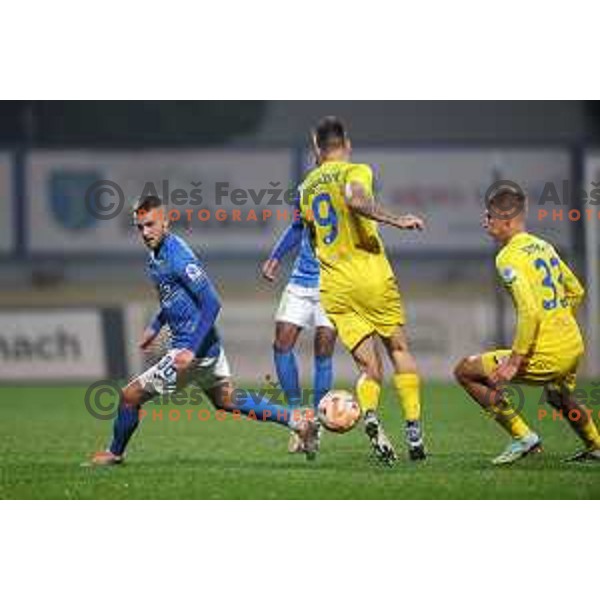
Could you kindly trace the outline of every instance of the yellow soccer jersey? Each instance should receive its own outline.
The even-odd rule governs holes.
[[[326,162],[309,173],[300,187],[300,206],[302,216],[312,232],[316,254],[321,268],[321,289],[323,293],[343,292],[365,286],[366,282],[384,281],[393,276],[376,223],[371,220],[350,212],[345,199],[346,186],[351,183],[360,183],[369,195],[373,193],[373,177],[371,168],[367,165],[338,161]]]
[[[584,295],[584,289],[570,269],[560,258],[551,244],[529,233],[518,233],[501,249],[496,258],[496,268],[503,283],[511,295],[516,311],[517,324],[512,349],[516,353],[524,355],[566,353],[579,353],[583,351],[583,342],[574,314]]]

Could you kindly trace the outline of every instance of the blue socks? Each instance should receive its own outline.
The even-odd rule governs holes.
[[[302,394],[300,387],[297,363],[294,351],[282,352],[274,349],[274,358],[278,379],[287,399],[288,405],[294,408],[301,404]],[[317,408],[320,400],[331,388],[333,378],[332,357],[328,356],[316,356],[314,360],[313,399],[314,408]]]
[[[237,411],[255,420],[274,422],[287,427],[294,416],[294,412],[291,408],[271,403],[257,392],[242,390],[237,389],[234,395],[234,407],[227,412]],[[113,427],[113,439],[109,449],[114,455],[122,456],[129,441],[139,424],[139,407],[121,403]]]
[[[279,382],[285,394],[289,406],[293,408],[299,407],[301,400],[301,394],[296,356],[293,350],[286,352],[282,352],[274,348],[274,361]]]
[[[314,381],[313,385],[314,391],[314,407],[317,408],[322,397],[331,389],[333,376],[332,363],[332,356],[319,356],[315,355],[314,366]]]
[[[233,400],[234,409],[245,415],[257,420],[274,422],[287,427],[292,419],[294,411],[293,408],[271,403],[257,392],[235,389]]]
[[[113,431],[113,440],[110,447],[110,452],[116,455],[122,455],[131,437],[139,423],[139,414],[137,406],[131,406],[121,402],[119,407],[117,417],[114,422]]]

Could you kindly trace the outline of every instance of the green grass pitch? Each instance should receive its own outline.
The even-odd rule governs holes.
[[[560,460],[580,446],[565,422],[537,419],[539,390],[529,389],[525,413],[544,438],[545,452],[509,467],[492,467],[488,462],[507,444],[507,437],[455,385],[427,384],[424,390],[426,432],[430,459],[422,464],[411,464],[403,457],[393,469],[377,465],[369,455],[367,441],[359,427],[343,436],[325,433],[319,458],[311,464],[300,456],[286,454],[288,433],[277,425],[231,420],[188,421],[184,412],[180,421],[170,422],[163,406],[163,422],[147,417],[132,440],[126,465],[110,469],[80,467],[92,452],[106,446],[111,427],[110,422],[96,420],[87,413],[83,405],[84,387],[4,387],[0,389],[0,442],[1,456],[0,498],[99,499],[155,498],[360,499],[443,498],[575,498],[587,499],[600,498],[600,464],[564,464]],[[401,414],[391,390],[386,389],[382,412],[387,431],[403,454]]]

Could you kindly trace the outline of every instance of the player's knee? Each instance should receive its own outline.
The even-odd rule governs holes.
[[[153,381],[149,380],[146,378],[138,377],[125,386],[120,392],[120,402],[132,406],[139,405],[158,394]]]
[[[297,326],[287,323],[283,323],[277,322],[276,327],[275,338],[273,346],[275,351],[285,353],[290,352],[294,347],[300,330]]]
[[[407,340],[394,340],[392,344],[391,344],[389,348],[391,353],[404,354],[409,354],[409,346]]]
[[[315,341],[315,356],[319,357],[328,358],[332,356],[334,352],[335,344],[335,336],[319,336]]]
[[[367,365],[362,370],[366,377],[375,381],[381,386],[383,379],[383,374],[382,369],[380,365]]]
[[[226,411],[230,409],[232,405],[231,405],[230,401],[226,398],[221,397],[217,397],[212,400],[213,405],[216,410],[221,410]]]
[[[330,357],[333,355],[335,346],[335,337],[320,336],[315,341],[315,355],[321,357]]]
[[[455,366],[453,372],[455,378],[458,383],[461,384],[467,380],[471,371],[471,357],[463,357]]]
[[[121,391],[121,402],[126,405],[131,406],[135,406],[141,404],[141,390],[136,387],[128,386]]]

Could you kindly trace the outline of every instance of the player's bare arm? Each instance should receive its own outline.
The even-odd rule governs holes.
[[[269,258],[264,262],[262,266],[261,271],[263,278],[270,282],[275,281],[278,273],[280,264],[279,260],[273,258]]]
[[[494,372],[490,374],[489,378],[491,385],[498,385],[509,382],[515,377],[525,362],[525,356],[517,353],[513,351],[509,358],[505,361],[502,362]]]
[[[159,332],[149,327],[144,330],[141,339],[139,343],[139,348],[143,350],[147,349],[152,343],[156,338]]]
[[[400,216],[393,213],[387,209],[377,200],[373,197],[366,194],[362,185],[357,183],[350,183],[347,192],[347,204],[352,212],[380,223],[390,225],[399,229],[411,229],[422,230],[424,227],[424,219],[410,214]]]

